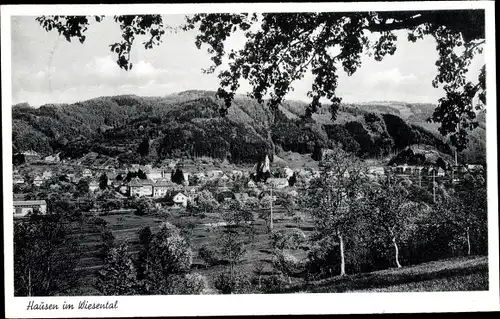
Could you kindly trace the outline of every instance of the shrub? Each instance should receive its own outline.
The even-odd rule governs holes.
[[[274,269],[275,269],[285,277],[286,277],[289,283],[291,283],[291,276],[298,271],[301,267],[301,263],[296,257],[289,253],[281,250],[275,250],[272,261]]]
[[[274,231],[271,234],[271,242],[273,247],[280,250],[287,249],[296,249],[307,239],[303,231],[297,228]]]
[[[271,275],[270,276],[266,276],[261,279],[261,291],[267,293],[280,293],[285,291],[286,286],[286,282],[281,275]]]
[[[202,275],[198,273],[191,273],[193,274],[177,275],[172,275],[168,277],[168,285],[167,294],[176,295],[192,295],[201,294],[205,290],[207,286],[207,282],[206,278]]]
[[[322,242],[319,242],[314,245],[308,255],[308,259],[305,266],[307,274],[310,279],[322,278],[331,277],[335,274],[339,273],[340,269],[339,258],[340,260],[340,254],[338,246],[335,242],[323,240]]]
[[[201,259],[209,266],[213,266],[221,263],[220,257],[218,253],[215,249],[209,247],[208,245],[204,244],[199,250],[198,254]]]
[[[223,271],[216,275],[214,284],[216,289],[220,292],[224,294],[245,293],[249,291],[250,285],[250,281],[247,275],[240,271],[235,270],[231,273],[230,271]]]

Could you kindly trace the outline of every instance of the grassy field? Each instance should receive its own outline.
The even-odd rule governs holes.
[[[167,221],[182,229],[185,237],[189,242],[193,251],[193,270],[209,276],[221,270],[223,266],[212,266],[208,267],[198,255],[199,248],[204,245],[214,246],[216,237],[215,227],[211,225],[220,221],[218,216],[209,214],[203,218],[192,216],[180,210],[173,211],[169,217],[155,216],[137,216],[131,213],[125,214],[111,214],[99,216],[108,222],[108,227],[112,232],[118,244],[127,241],[131,252],[135,253],[139,252],[139,231],[148,225],[154,233],[163,222]],[[73,236],[78,236],[83,249],[77,270],[86,276],[83,285],[90,285],[97,270],[102,267],[103,262],[98,254],[101,241],[101,233],[99,227],[90,225],[74,231]],[[257,218],[254,224],[255,230],[255,236],[253,242],[247,246],[247,252],[239,266],[244,272],[252,273],[259,262],[264,264],[264,272],[270,272],[272,256],[268,230],[264,220]],[[281,210],[277,207],[274,214],[274,229],[298,228],[297,224]],[[299,226],[307,234],[312,229],[310,221],[302,221]],[[305,258],[306,251],[298,250],[293,253],[300,258]]]
[[[309,283],[306,285],[297,285],[289,288],[289,292],[320,293],[361,292],[419,292],[442,291],[473,291],[488,290],[488,259],[484,256],[478,257],[467,257],[442,260],[425,263],[413,266],[403,267],[399,269],[388,269],[369,273],[350,275],[342,277],[335,277],[324,280]]]
[[[385,292],[488,290],[488,278],[487,257],[471,257],[436,261],[397,269],[389,269],[368,273],[350,275],[343,277],[335,277],[324,280],[305,283],[300,278],[292,278],[293,282],[285,291],[290,293],[297,292],[327,293],[344,292]],[[108,222],[108,226],[119,243],[124,241],[128,242],[131,252],[135,253],[139,252],[138,233],[143,227],[150,226],[153,232],[166,220],[183,229],[184,235],[190,243],[193,250],[193,270],[210,278],[223,269],[223,265],[207,266],[198,255],[199,248],[205,244],[209,246],[215,245],[215,236],[214,227],[209,224],[219,222],[218,217],[209,215],[203,218],[192,216],[182,211],[173,212],[170,217],[154,216],[137,216],[133,214],[109,214],[101,217]],[[92,285],[96,277],[96,273],[102,266],[103,262],[98,253],[101,236],[99,229],[89,227],[75,231],[75,236],[80,236],[84,248],[78,268],[81,274],[81,287],[78,294],[95,294]],[[253,242],[247,246],[247,252],[238,268],[249,275],[255,274],[257,265],[262,266],[262,274],[272,274],[272,256],[269,236],[265,222],[261,219],[257,219],[255,223],[256,232]],[[278,209],[275,215],[274,224],[276,230],[287,228],[297,228],[297,224],[291,220],[288,216]],[[312,229],[310,220],[300,223],[300,227],[307,235]],[[306,258],[306,250],[297,250],[292,253],[300,259]],[[210,279],[209,281],[210,291],[215,292]]]

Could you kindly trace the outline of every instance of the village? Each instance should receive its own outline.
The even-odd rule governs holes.
[[[294,170],[287,166],[271,163],[267,155],[261,167],[263,173],[269,172],[267,179],[258,181],[254,178],[259,164],[241,169],[215,168],[202,170],[191,165],[186,167],[181,160],[172,160],[168,166],[161,167],[133,164],[125,168],[117,168],[103,165],[85,167],[59,158],[58,154],[44,157],[33,151],[23,152],[27,162],[20,168],[15,168],[13,172],[14,198],[14,218],[27,217],[34,209],[43,214],[49,213],[46,198],[25,198],[24,192],[29,188],[34,194],[45,186],[54,193],[61,189],[61,184],[70,183],[77,185],[83,183],[88,185],[88,193],[93,195],[106,189],[114,194],[115,199],[122,200],[129,198],[150,198],[155,200],[162,199],[155,204],[159,207],[164,206],[174,209],[185,208],[196,199],[201,189],[209,189],[217,199],[226,200],[235,199],[243,203],[251,197],[261,198],[268,190],[275,190],[277,194],[285,194],[296,196],[298,188],[307,188],[312,179],[320,176],[320,170],[308,167],[304,167]],[[390,174],[415,183],[420,187],[428,185],[435,186],[441,184],[451,185],[459,183],[465,173],[479,173],[485,168],[481,165],[470,164],[462,165],[456,164],[445,167],[434,165],[410,165],[406,164],[386,166],[367,164],[363,173],[371,180],[375,181]],[[34,175],[30,169],[34,167],[38,169]],[[98,208],[93,207],[90,212],[98,212]],[[104,178],[106,185],[101,182]]]

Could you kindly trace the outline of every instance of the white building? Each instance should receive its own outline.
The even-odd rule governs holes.
[[[189,197],[185,195],[182,193],[177,193],[173,198],[173,202],[178,205],[182,205],[183,207],[187,207],[187,202],[188,204]]]
[[[176,184],[172,182],[168,179],[167,178],[163,178],[161,179],[156,181],[156,182],[153,186],[153,197],[158,198],[163,197],[167,195],[168,191],[173,189],[176,188]]]
[[[235,178],[239,178],[243,177],[243,172],[239,170],[233,170],[232,172],[232,176]]]
[[[29,200],[27,201],[14,201],[13,204],[13,214],[15,218],[24,217],[31,213],[36,209],[42,214],[46,214],[47,212],[47,205],[45,200]]]
[[[60,162],[60,160],[59,153],[52,155],[50,155],[44,158],[45,161],[48,162]]]
[[[276,189],[280,189],[284,188],[288,186],[288,179],[286,178],[270,178],[267,180],[267,184],[271,185],[272,187]]]
[[[216,179],[222,176],[225,173],[221,170],[210,170],[212,171],[208,171],[207,174],[208,178],[212,179]]]
[[[93,180],[89,184],[89,191],[92,192],[97,191],[95,190],[99,189],[99,184],[98,182]]]
[[[372,166],[368,167],[368,174],[379,175],[385,175],[385,172],[384,167],[380,166]]]
[[[25,182],[25,181],[23,177],[19,175],[15,175],[14,177],[13,175],[13,184],[24,184]]]
[[[286,178],[290,178],[294,173],[293,170],[288,167],[284,167],[286,168],[284,169]]]
[[[161,169],[151,169],[147,175],[148,178],[152,180],[159,180],[164,178],[169,177],[169,175],[165,170]]]
[[[82,173],[82,177],[84,178],[88,178],[92,177],[92,171],[89,169],[84,169]]]
[[[38,187],[42,185],[43,181],[42,177],[40,176],[36,176],[34,179],[33,184]]]
[[[44,171],[42,175],[42,179],[46,180],[51,178],[53,176],[52,171],[45,170],[47,171]]]

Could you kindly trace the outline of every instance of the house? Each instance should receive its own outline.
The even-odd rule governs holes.
[[[24,184],[25,182],[24,178],[22,176],[18,175],[14,175],[13,178],[13,184]]]
[[[232,177],[235,178],[239,178],[243,177],[243,172],[239,170],[233,170],[231,173]]]
[[[36,176],[34,179],[33,184],[38,187],[40,187],[42,184],[44,180],[43,180],[41,176]]]
[[[47,171],[44,171],[42,175],[42,179],[47,180],[51,178],[53,176],[52,171],[45,170]]]
[[[49,162],[60,162],[60,160],[59,153],[52,155],[50,155],[44,158],[44,161]]]
[[[84,169],[82,173],[82,177],[85,178],[91,178],[92,176],[92,171],[89,169]]]
[[[28,161],[37,161],[41,159],[41,155],[36,152],[32,150],[29,150],[21,153],[25,156],[25,160]]]
[[[269,178],[267,181],[267,183],[273,187],[273,188],[280,189],[284,188],[288,186],[288,179],[286,178]]]
[[[445,172],[443,168],[439,167],[437,171],[437,176],[439,177],[443,177],[445,176]]]
[[[384,175],[385,173],[384,167],[380,166],[369,166],[367,172],[368,170],[368,174],[377,175]]]
[[[287,193],[291,196],[296,197],[299,195],[297,190],[293,189]]]
[[[153,187],[154,183],[152,180],[146,179],[142,179],[144,180],[140,180],[140,181],[142,185],[142,196],[153,196]]]
[[[140,170],[140,165],[138,164],[131,164],[131,168],[127,171],[134,172],[138,172],[139,168]]]
[[[206,179],[206,175],[202,172],[198,172],[200,173],[196,173],[192,174],[191,181],[190,185],[191,184],[203,183]],[[195,182],[193,182],[193,179],[198,180]]]
[[[97,181],[93,180],[89,182],[89,191],[92,192],[97,191],[95,190],[99,189],[99,183]]]
[[[153,196],[153,187],[154,183],[152,180],[146,179],[140,179],[136,177],[129,182],[128,187],[128,192],[129,196],[140,196],[138,197],[147,196]]]
[[[229,190],[224,190],[217,193],[215,197],[218,202],[223,202],[236,199],[236,197],[234,193],[228,189]]]
[[[482,170],[483,170],[483,165],[477,164],[467,164],[466,166],[468,171],[472,172],[476,172]]]
[[[222,174],[224,175],[220,176],[218,180],[224,184],[230,181],[230,179],[226,174]]]
[[[199,178],[201,180],[205,179],[206,177],[205,173],[201,172],[197,172],[199,173],[194,173],[193,176]]]
[[[287,165],[284,170],[286,178],[290,178],[294,173],[292,169],[290,169]]]
[[[170,176],[169,175],[164,169],[150,169],[149,173],[147,173],[147,175],[148,179],[155,180],[159,180]]]
[[[234,193],[235,199],[239,202],[243,204],[247,202],[246,201],[250,198],[249,197],[248,193]]]
[[[224,174],[222,170],[212,170],[208,172],[207,171],[207,175],[209,179],[215,179],[220,177]]]
[[[173,201],[175,205],[180,205],[184,207],[187,207],[187,202],[188,204],[189,197],[185,195],[182,193],[178,193],[173,197]]]
[[[45,200],[30,200],[28,201],[14,201],[13,204],[13,213],[15,218],[24,217],[31,213],[36,209],[42,214],[46,214],[47,212],[47,205]]]
[[[126,185],[123,185],[119,186],[119,192],[123,194],[127,194],[128,190],[128,187]]]
[[[69,173],[71,174],[66,174],[66,175],[68,179],[68,181],[73,182],[77,181],[76,180],[76,175],[73,173]]]
[[[247,187],[250,188],[256,188],[257,186],[254,181],[250,180],[249,180],[247,184]]]
[[[153,185],[153,196],[154,198],[158,198],[166,196],[168,192],[169,191],[173,189],[177,188],[177,184],[173,183],[170,179],[164,178],[161,179],[156,181]]]
[[[129,196],[142,196],[142,184],[139,179],[140,178],[135,177],[129,182],[128,187],[128,192]]]

